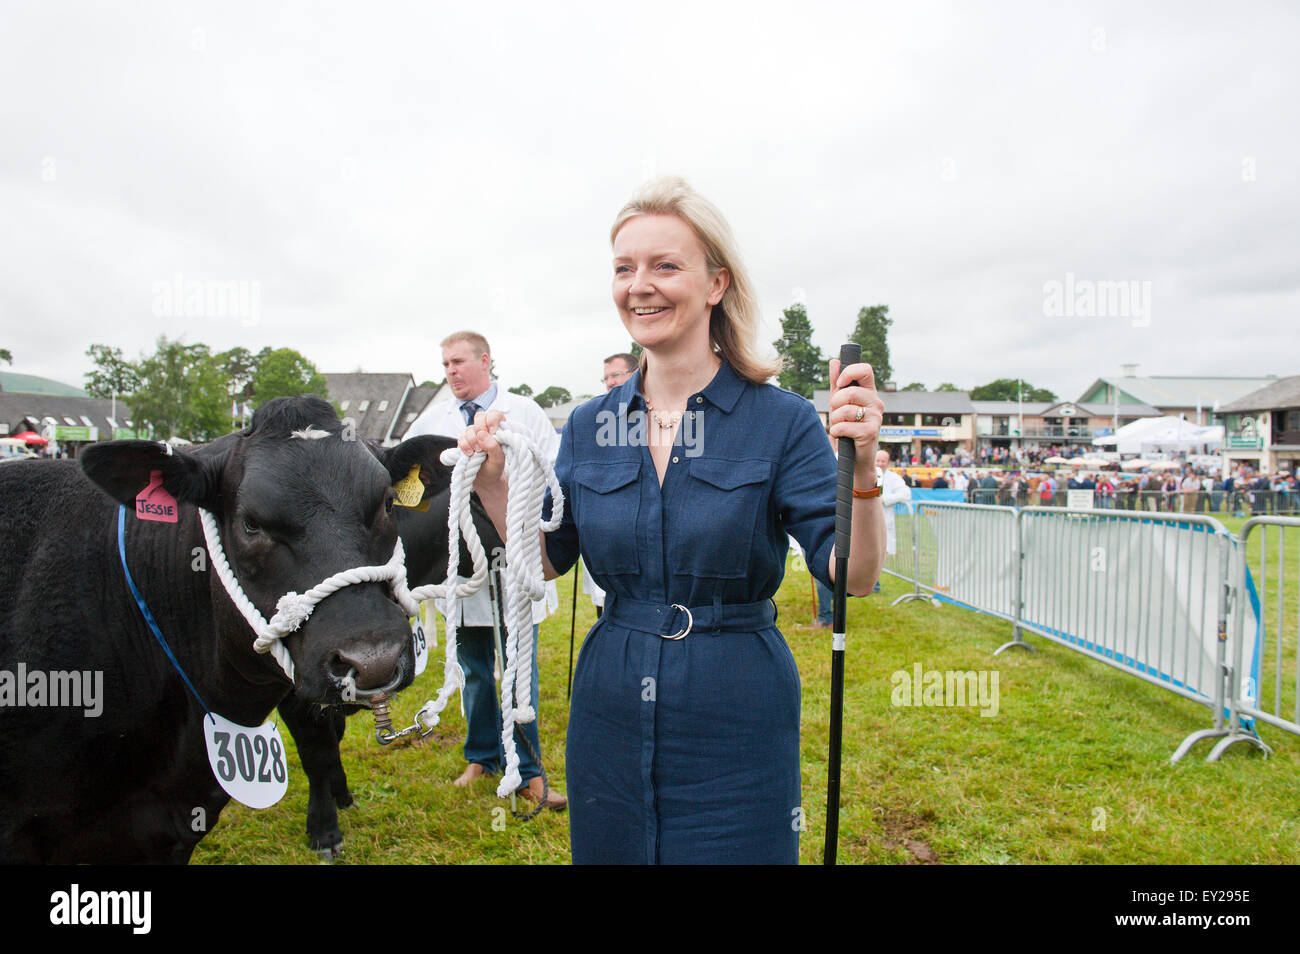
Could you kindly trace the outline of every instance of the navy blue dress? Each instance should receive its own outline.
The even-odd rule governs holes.
[[[565,573],[581,552],[595,581],[607,591],[606,611],[584,641],[574,679],[566,752],[572,852],[574,863],[797,863],[802,816],[799,756],[800,680],[791,652],[776,625],[773,598],[782,580],[790,535],[800,542],[815,576],[825,582],[833,538],[835,459],[812,403],[788,391],[743,381],[725,361],[709,385],[690,398],[661,488],[639,425],[645,425],[639,375],[575,410],[564,430],[555,471],[568,501],[562,526],[546,538],[548,556],[557,570]]]

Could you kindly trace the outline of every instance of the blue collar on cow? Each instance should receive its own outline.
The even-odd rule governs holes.
[[[117,535],[119,552],[126,582],[141,611],[143,618],[162,647],[165,653],[189,689],[206,713],[211,716],[210,710],[176,659],[129,571],[125,549],[124,534],[126,511],[125,505],[120,505],[119,510]]]

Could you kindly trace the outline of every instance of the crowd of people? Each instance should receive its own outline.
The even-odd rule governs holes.
[[[930,488],[963,491],[966,502],[1002,506],[1067,506],[1069,490],[1091,490],[1096,508],[1103,509],[1145,510],[1172,513],[1219,513],[1240,516],[1267,514],[1291,514],[1300,512],[1300,486],[1294,473],[1263,474],[1248,465],[1242,465],[1225,479],[1218,470],[1185,466],[1180,470],[1126,472],[1107,470],[1074,473],[1034,472],[1027,470],[964,470],[958,465],[934,477]],[[911,487],[921,486],[919,479],[904,471],[903,478]]]
[[[949,466],[956,467],[989,466],[1037,465],[1053,457],[1071,459],[1084,456],[1088,453],[1083,446],[1050,445],[1046,447],[1024,449],[1017,457],[1009,448],[999,446],[983,447],[974,455],[969,451],[960,447],[949,453],[942,452],[933,445],[928,444],[918,453],[903,452],[895,461],[903,466],[919,466],[928,467]],[[895,448],[896,455],[900,452]]]

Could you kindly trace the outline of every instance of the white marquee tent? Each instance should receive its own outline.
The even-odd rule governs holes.
[[[1097,446],[1113,446],[1120,454],[1139,454],[1156,451],[1188,452],[1211,446],[1221,446],[1225,432],[1222,426],[1202,427],[1177,417],[1167,416],[1162,418],[1142,419],[1121,428],[1113,434],[1093,439],[1092,443]]]

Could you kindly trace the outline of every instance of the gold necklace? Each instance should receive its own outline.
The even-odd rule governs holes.
[[[662,429],[674,429],[680,421],[683,411],[667,412],[663,413],[657,412],[648,397],[644,397],[645,402],[650,413],[652,420]]]

